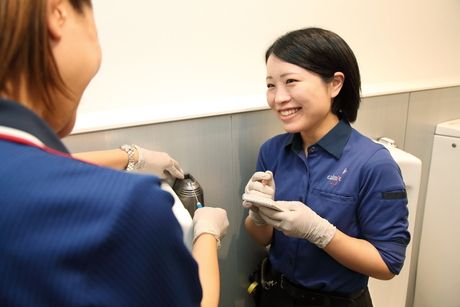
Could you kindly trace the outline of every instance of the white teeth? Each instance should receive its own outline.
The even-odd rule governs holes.
[[[301,108],[292,108],[294,109],[281,110],[280,113],[283,116],[287,116],[295,113]]]

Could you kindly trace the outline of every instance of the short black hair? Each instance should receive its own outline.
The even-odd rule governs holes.
[[[353,123],[356,119],[358,110],[360,103],[360,96],[361,82],[358,64],[353,52],[346,42],[336,33],[323,29],[310,27],[289,32],[277,39],[267,50],[265,56],[266,63],[271,54],[272,54],[284,61],[301,67],[317,74],[326,82],[330,82],[336,72],[341,72],[345,75],[344,83],[340,92],[334,99],[332,106],[332,112],[340,118]]]

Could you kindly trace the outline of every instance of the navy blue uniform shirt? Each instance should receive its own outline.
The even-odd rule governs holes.
[[[14,102],[0,100],[0,306],[179,306],[200,306],[201,290],[197,265],[183,242],[181,228],[172,211],[173,197],[161,189],[159,177],[133,174],[100,167],[71,158],[63,144],[45,122],[29,110]]]
[[[407,197],[405,191],[405,187],[399,168],[387,149],[362,135],[345,122],[341,120],[332,130],[316,143],[308,147],[308,156],[304,151],[300,134],[284,134],[273,137],[261,146],[257,166],[258,171],[273,171],[276,187],[275,200],[300,201],[304,203],[347,235],[366,240],[374,245],[391,271],[396,274],[401,270],[404,261],[406,248],[409,242]],[[352,293],[367,286],[368,277],[344,267],[325,252],[306,240],[286,236],[282,232],[274,230],[269,256],[273,267],[292,281],[308,288],[329,292]]]

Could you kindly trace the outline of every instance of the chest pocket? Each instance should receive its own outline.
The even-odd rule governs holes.
[[[357,197],[353,195],[347,195],[334,193],[331,191],[322,190],[317,188],[313,188],[307,200],[307,202],[311,209],[312,209],[321,216],[327,219],[331,222],[336,223],[341,220],[349,219],[354,219],[357,205]]]

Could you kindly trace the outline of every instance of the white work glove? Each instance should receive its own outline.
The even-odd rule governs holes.
[[[135,167],[137,171],[144,172],[152,173],[162,178],[164,178],[170,175],[175,178],[184,179],[184,173],[180,166],[180,164],[165,152],[161,152],[148,150],[138,146],[134,145],[138,152],[138,162]]]
[[[204,208],[199,208],[195,211],[193,219],[194,230],[194,234],[193,243],[202,234],[207,233],[212,235],[216,238],[218,247],[220,247],[220,241],[225,235],[229,226],[229,222],[228,220],[226,211],[224,209],[212,207],[202,207]]]
[[[316,245],[320,248],[324,248],[331,241],[334,236],[337,228],[328,221],[320,216],[306,205],[304,203],[297,201],[277,201],[273,203],[278,207],[283,208],[283,211],[279,211],[268,208],[264,206],[259,206],[259,214],[265,221],[276,229],[283,232],[287,236],[295,237],[305,239]]]
[[[248,182],[245,188],[245,192],[243,195],[243,200],[242,204],[244,208],[249,208],[249,216],[255,224],[260,226],[266,224],[265,220],[258,214],[258,208],[254,206],[251,202],[244,200],[245,196],[248,195],[267,198],[273,200],[275,192],[275,184],[272,172],[271,171],[259,172],[254,173]]]

